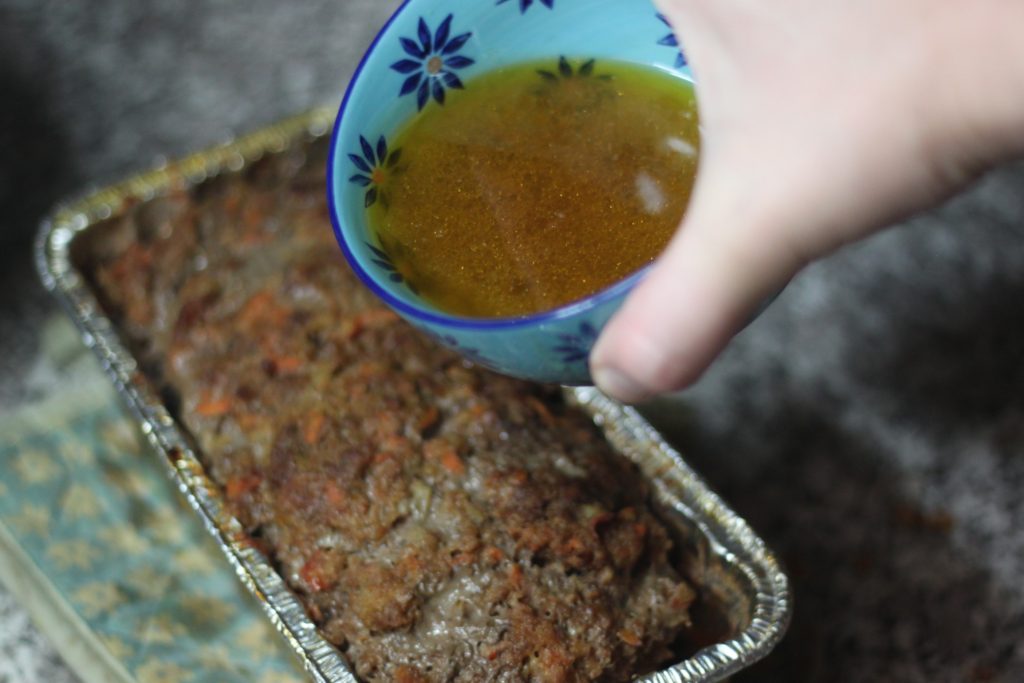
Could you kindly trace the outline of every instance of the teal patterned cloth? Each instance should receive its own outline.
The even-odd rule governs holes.
[[[0,417],[0,566],[8,586],[24,586],[23,575],[42,577],[46,595],[17,594],[23,602],[47,600],[48,611],[71,615],[59,623],[75,627],[76,647],[89,649],[105,675],[79,672],[86,681],[113,676],[136,683],[296,683],[306,679],[296,659],[266,620],[259,605],[240,584],[228,563],[167,477],[157,456],[144,444],[96,362],[90,355],[74,360],[79,367],[72,385],[37,404]],[[68,324],[51,326],[64,340],[75,334]],[[68,638],[65,630],[61,636],[39,623],[53,637]],[[63,652],[69,643],[55,643]]]

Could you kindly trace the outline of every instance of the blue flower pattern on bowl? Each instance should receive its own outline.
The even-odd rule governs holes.
[[[542,69],[537,70],[537,73],[545,80],[554,82],[563,79],[570,79],[576,77],[588,78],[592,76],[598,79],[605,80],[612,78],[606,74],[602,74],[594,76],[594,70],[596,63],[596,59],[590,59],[582,62],[578,68],[574,71],[572,66],[568,59],[564,56],[560,56],[557,66],[557,72],[552,70]]]
[[[518,0],[518,3],[521,13],[524,13],[533,5],[535,0]],[[554,5],[554,0],[536,0],[540,4],[545,6],[550,9],[553,9]],[[497,5],[505,4],[511,0],[497,0]]]
[[[684,53],[679,44],[678,39],[670,22],[663,14],[660,13],[656,16],[670,29],[669,33],[656,42],[660,45],[671,47],[678,48],[678,53],[675,62],[675,68],[679,69],[687,65],[688,61]]]
[[[442,334],[421,323],[412,323],[415,328],[433,340],[455,351],[468,361],[491,369],[500,372],[504,371],[502,366],[491,359],[477,348],[466,346],[456,337],[450,334]]]
[[[364,207],[368,208],[374,205],[383,195],[382,185],[386,177],[385,169],[393,169],[400,159],[401,153],[400,149],[389,153],[387,142],[384,136],[380,136],[375,149],[364,136],[359,136],[361,154],[350,153],[348,157],[359,172],[349,177],[349,182],[360,186],[369,188],[364,196]]]
[[[589,54],[676,69],[689,80],[687,61],[673,32],[666,35],[661,28],[670,24],[648,4],[634,0],[602,0],[599,13],[588,0],[558,0],[557,11],[553,0],[447,0],[442,6],[434,0],[407,0],[373,45],[352,80],[336,122],[328,171],[332,206],[332,222],[345,256],[366,284],[412,324],[471,361],[501,372],[541,381],[574,384],[589,384],[588,356],[601,330],[642,275],[636,274],[592,296],[559,309],[520,318],[481,320],[452,317],[428,304],[402,274],[368,221],[369,207],[387,207],[386,179],[400,171],[401,150],[388,150],[398,130],[433,101],[442,107],[453,90],[463,90],[467,71],[492,69],[518,62],[552,59],[551,66],[538,69],[539,77],[552,84],[576,78],[602,78],[598,61],[577,58]],[[385,131],[374,145],[368,131]],[[542,4],[549,12],[528,10]],[[486,51],[470,51],[468,46],[479,46]]]
[[[398,284],[403,284],[407,287],[414,293],[418,293],[417,288],[403,276],[397,268],[388,254],[381,248],[375,246],[368,242],[365,244],[373,254],[372,263],[387,273],[387,278],[392,282]]]
[[[565,365],[577,365],[581,363],[585,363],[598,336],[598,330],[590,323],[586,321],[579,324],[577,333],[565,333],[556,335],[561,343],[552,349],[561,359]]]
[[[406,37],[399,38],[402,48],[408,56],[391,64],[390,69],[407,76],[400,89],[399,96],[403,97],[416,91],[417,108],[422,111],[431,97],[440,105],[444,105],[446,89],[464,89],[464,84],[455,72],[475,64],[474,59],[458,54],[472,36],[472,31],[451,36],[453,15],[449,14],[432,33],[424,18],[419,19],[417,35],[418,40]]]
[[[492,361],[483,353],[479,349],[471,347],[463,346],[457,338],[451,335],[438,335],[434,334],[433,336],[441,343],[448,346],[470,361],[474,363],[490,367],[494,369],[500,370],[500,365]]]

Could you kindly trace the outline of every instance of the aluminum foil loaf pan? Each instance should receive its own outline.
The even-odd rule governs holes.
[[[90,253],[104,236],[103,227],[176,191],[198,194],[215,178],[244,173],[252,164],[281,162],[297,169],[305,163],[307,175],[319,178],[310,165],[322,165],[332,113],[318,109],[59,206],[42,227],[37,244],[37,263],[45,286],[55,294],[82,333],[84,341],[96,353],[148,441],[177,486],[282,637],[289,643],[314,682],[354,683],[357,679],[343,654],[325,640],[286,581],[232,515],[221,488],[208,475],[196,443],[176,417],[174,404],[145,370],[144,359],[133,354],[113,319],[104,311],[89,276]],[[660,683],[721,681],[765,656],[784,635],[791,612],[789,581],[775,557],[745,521],[735,514],[636,411],[609,400],[593,388],[564,389],[567,400],[589,414],[621,456],[632,460],[652,483],[653,504],[676,537],[683,572],[697,588],[699,596],[691,611],[694,625],[691,641],[673,665],[638,679]]]

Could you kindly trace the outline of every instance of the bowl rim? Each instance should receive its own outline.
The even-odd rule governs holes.
[[[379,44],[392,25],[415,0],[404,0],[378,32],[361,58],[350,79],[333,125],[328,154],[326,175],[329,212],[335,237],[347,261],[361,281],[375,294],[391,307],[401,313],[426,323],[467,330],[487,330],[503,328],[521,328],[555,322],[571,318],[616,299],[628,292],[644,277],[654,263],[650,263],[594,293],[550,309],[527,315],[507,317],[481,318],[451,315],[413,305],[390,293],[360,262],[344,234],[335,191],[335,163],[339,153],[339,135],[344,118],[355,88],[368,62],[373,56]]]

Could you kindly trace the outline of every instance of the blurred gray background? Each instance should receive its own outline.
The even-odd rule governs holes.
[[[764,535],[787,563],[795,584],[796,613],[790,634],[777,652],[738,681],[921,681],[1024,681],[1024,166],[1001,169],[949,204],[811,267],[732,346],[702,383],[684,396],[649,407],[650,415],[671,434],[691,462]],[[40,219],[54,202],[318,104],[337,102],[358,57],[396,4],[395,0],[271,1],[0,0],[0,411],[30,400],[52,388],[28,380],[25,371],[37,354],[40,325],[56,308],[38,284],[31,262],[31,242]],[[0,682],[74,681],[10,596],[0,588],[0,658],[10,663]]]

